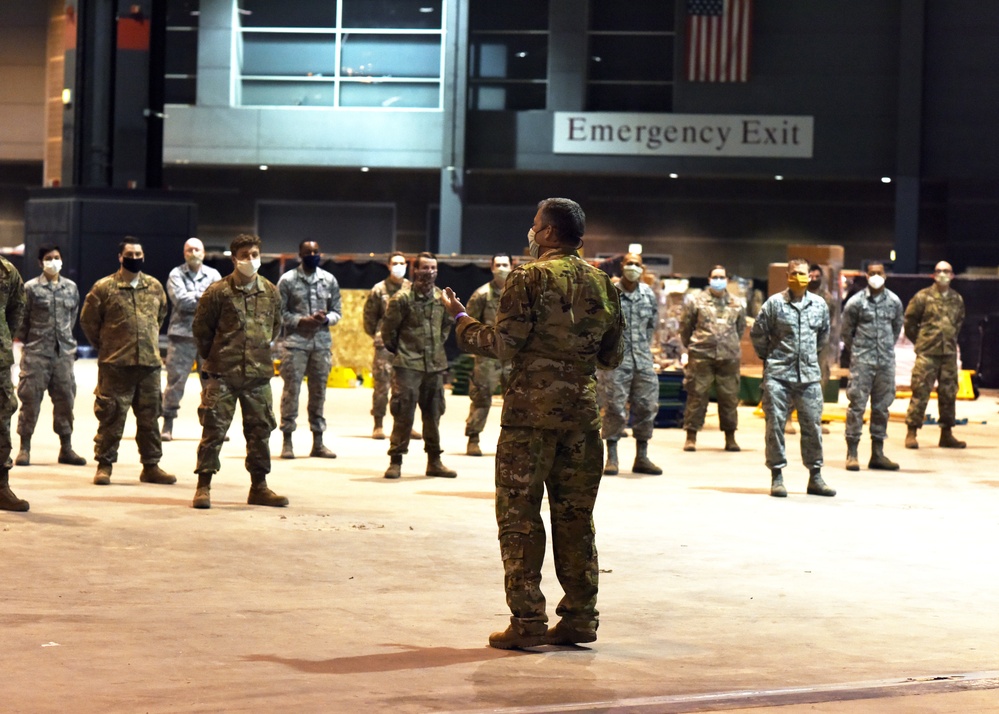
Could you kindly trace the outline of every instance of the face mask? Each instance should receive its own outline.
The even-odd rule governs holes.
[[[727,278],[711,278],[709,282],[711,289],[720,292],[725,291],[727,287]]]
[[[257,273],[261,264],[261,260],[258,257],[253,259],[238,261],[236,263],[236,268],[240,273],[246,277],[251,277]]]
[[[541,252],[541,247],[535,240],[536,233],[532,227],[528,232],[529,248],[529,253],[534,260],[538,259]]]
[[[885,284],[885,277],[879,274],[875,274],[868,277],[868,285],[874,290],[880,290]]]
[[[622,272],[625,278],[630,282],[637,282],[643,273],[644,271],[643,266],[633,265],[627,265],[622,268]]]
[[[948,273],[935,273],[934,278],[935,282],[940,285],[947,287],[952,280],[952,275]]]
[[[789,289],[796,292],[804,290],[809,286],[809,279],[807,275],[795,274],[790,274],[787,281]]]
[[[50,276],[58,275],[61,270],[62,262],[60,259],[51,259],[43,261],[43,272]]]
[[[395,264],[390,267],[391,274],[396,280],[401,280],[405,276],[407,268],[406,264]]]
[[[140,272],[144,263],[144,258],[132,258],[122,257],[122,267],[129,272],[136,273]]]
[[[507,277],[511,271],[511,269],[506,267],[501,267],[503,268],[498,268],[492,271],[495,280],[499,283],[504,283]]]
[[[203,263],[203,256],[196,254],[192,254],[186,257],[186,264],[192,271],[196,271],[200,268]]]
[[[317,269],[320,265],[323,256],[316,254],[318,255],[309,255],[302,258],[302,265],[308,269],[313,270]]]
[[[808,284],[808,289],[813,292],[819,290],[821,283],[821,279],[817,280],[809,280]]]

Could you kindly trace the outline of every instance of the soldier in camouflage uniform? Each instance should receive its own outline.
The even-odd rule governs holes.
[[[136,417],[136,442],[143,466],[139,481],[150,483],[174,484],[176,477],[163,471],[158,464],[163,454],[158,419],[161,414],[161,380],[162,364],[159,348],[159,332],[167,313],[167,298],[160,281],[142,272],[144,254],[141,241],[129,235],[119,246],[119,271],[97,281],[86,297],[80,316],[80,325],[89,342],[98,350],[98,383],[95,392],[95,412],[99,424],[95,442],[95,458],[98,464],[94,480],[95,485],[109,485],[113,463],[117,462],[118,449],[130,407]]]
[[[465,434],[468,438],[466,453],[472,456],[483,456],[479,443],[479,436],[485,425],[492,402],[492,397],[497,388],[505,385],[509,377],[509,364],[490,358],[476,355],[469,385],[470,407]],[[475,319],[486,324],[493,324],[499,304],[499,299],[507,276],[511,270],[511,257],[507,254],[501,253],[493,256],[491,263],[493,280],[477,289],[468,300],[467,313]]]
[[[252,479],[247,504],[279,507],[288,505],[288,499],[272,492],[265,479],[271,468],[269,437],[276,426],[270,381],[273,375],[272,342],[279,337],[281,326],[280,296],[275,285],[259,274],[261,240],[256,235],[240,234],[231,242],[230,251],[235,269],[230,275],[206,289],[197,307],[192,328],[206,379],[198,412],[203,431],[197,454],[198,483],[192,506],[201,509],[210,508],[210,488],[213,475],[220,469],[219,456],[225,435],[234,417],[237,401],[240,407],[246,447],[245,466]]]
[[[602,418],[602,436],[607,444],[607,457],[603,473],[614,476],[619,470],[617,446],[628,420],[629,406],[633,421],[633,434],[637,442],[636,455],[632,469],[633,473],[659,475],[663,471],[649,459],[647,451],[659,405],[659,382],[654,367],[651,349],[652,340],[658,319],[658,303],[650,286],[641,281],[645,266],[640,255],[629,253],[624,256],[622,263],[623,277],[615,283],[626,328],[623,335],[624,357],[620,365],[613,370],[603,371],[598,375]]]
[[[12,465],[10,458],[12,447],[10,428],[11,417],[17,408],[17,399],[11,378],[11,368],[13,364],[13,336],[18,332],[24,316],[26,301],[22,277],[13,265],[0,255],[0,312],[4,318],[0,320],[0,510],[24,512],[29,511],[29,502],[19,498],[9,488],[9,471]]]
[[[765,416],[766,464],[771,471],[771,496],[786,497],[787,492],[783,482],[782,469],[786,466],[784,426],[792,409],[796,409],[801,430],[801,452],[804,465],[809,469],[808,495],[835,496],[835,490],[826,485],[821,475],[823,460],[821,432],[821,419],[823,403],[819,357],[828,339],[830,326],[828,308],[825,302],[808,291],[808,262],[797,257],[788,262],[788,289],[772,296],[765,302],[751,330],[751,338],[756,354],[764,361],[762,406]]]
[[[280,372],[284,385],[281,402],[281,429],[283,436],[281,458],[294,459],[292,435],[295,429],[299,406],[299,396],[303,379],[308,380],[308,418],[313,441],[310,457],[336,458],[336,454],[323,444],[323,435],[326,429],[324,409],[328,379],[332,364],[332,340],[329,328],[338,323],[342,315],[342,306],[339,286],[334,276],[321,268],[322,255],[317,241],[305,240],[299,246],[300,266],[282,275],[278,282],[283,327]]]
[[[830,337],[829,342],[819,357],[819,362],[821,373],[821,388],[824,396],[831,374],[832,345],[839,339],[835,336],[835,331],[837,311],[837,304],[832,294],[824,285],[824,272],[821,266],[817,264],[811,264],[809,268],[809,280],[808,291],[819,297],[826,303],[830,317]],[[789,422],[785,428],[785,433],[795,434],[794,428]],[[823,421],[821,429],[823,434],[829,434],[830,430]]]
[[[390,298],[399,290],[410,286],[410,282],[405,277],[407,266],[405,255],[400,252],[394,252],[389,255],[389,276],[374,286],[367,297],[363,309],[363,324],[365,332],[374,339],[374,355],[372,367],[373,386],[372,415],[374,419],[373,439],[381,440],[385,438],[383,423],[388,404],[389,392],[391,384],[393,355],[385,349],[380,335],[381,325]],[[412,431],[411,438],[416,440],[422,438],[418,432]]]
[[[883,446],[886,438],[889,410],[896,393],[894,346],[903,328],[903,306],[897,295],[885,287],[885,270],[883,264],[874,261],[867,266],[868,287],[848,300],[843,313],[842,331],[844,348],[850,351],[850,380],[848,392],[849,404],[845,430],[847,446],[846,470],[859,471],[858,444],[863,432],[863,417],[869,398],[871,405],[870,431],[872,442],[872,454],[869,464],[869,469],[896,470],[900,467],[884,455]]]
[[[504,562],[506,599],[512,614],[508,629],[490,635],[489,645],[502,649],[526,648],[544,644],[563,645],[595,641],[598,623],[597,598],[599,573],[592,513],[601,477],[602,446],[595,374],[597,369],[614,369],[623,360],[623,323],[619,295],[607,275],[578,257],[586,219],[578,203],[555,197],[541,202],[528,236],[533,262],[516,268],[508,277],[494,324],[484,324],[469,317],[449,287],[445,294],[449,312],[458,320],[457,333],[460,346],[466,351],[511,362],[511,376],[505,392],[496,462],[496,508],[501,554]],[[547,631],[546,601],[540,587],[546,537],[540,511],[546,487],[551,514],[552,540],[556,573],[565,593],[556,611],[562,620]]]
[[[945,448],[966,448],[966,442],[956,439],[952,432],[956,414],[955,403],[958,387],[957,342],[965,316],[964,298],[949,286],[953,276],[953,267],[944,260],[935,265],[934,285],[919,291],[907,305],[904,317],[904,333],[915,346],[916,358],[911,377],[912,396],[906,416],[907,432],[905,448],[918,449],[917,431],[922,426],[929,397],[935,382],[937,386],[940,433],[939,446]]]
[[[205,250],[201,240],[192,237],[184,243],[184,264],[173,268],[168,276],[167,293],[172,305],[172,310],[168,327],[168,344],[165,365],[167,376],[167,384],[163,396],[163,427],[161,435],[161,441],[172,441],[172,429],[193,365],[201,373],[201,367],[192,331],[193,318],[198,301],[208,286],[222,279],[220,273],[212,267],[203,265]]]
[[[720,427],[725,435],[725,451],[737,452],[741,450],[734,438],[738,423],[741,351],[740,341],[746,327],[746,312],[742,304],[727,291],[728,278],[725,266],[717,265],[710,270],[708,288],[685,302],[681,320],[680,335],[688,355],[684,378],[684,388],[687,393],[684,420],[686,435],[683,451],[696,451],[696,433],[702,428],[712,383],[716,389]]]
[[[441,299],[442,291],[434,285],[437,274],[437,259],[431,252],[418,254],[414,267],[414,281],[410,287],[399,291],[390,299],[382,324],[381,335],[384,347],[394,355],[392,381],[391,410],[394,421],[389,451],[390,465],[384,474],[385,478],[393,479],[401,477],[402,456],[408,452],[416,406],[420,407],[423,426],[424,448],[428,457],[426,476],[453,478],[458,474],[441,463],[439,421],[445,410],[443,376],[448,366],[444,343],[455,322],[445,309]]]
[[[15,461],[18,466],[30,465],[30,444],[37,422],[43,396],[48,390],[53,406],[53,429],[60,439],[59,464],[85,465],[87,461],[72,449],[72,439],[76,385],[74,371],[77,343],[73,333],[79,311],[79,292],[76,283],[60,274],[62,266],[61,251],[57,245],[42,245],[38,252],[38,262],[43,271],[42,275],[27,282],[25,286],[26,304],[25,318],[16,336],[23,344],[17,393],[21,403],[17,430],[20,437],[20,449]]]

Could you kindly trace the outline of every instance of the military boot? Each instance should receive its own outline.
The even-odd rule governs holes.
[[[692,452],[696,451],[696,445],[697,431],[693,429],[686,429],[686,439],[683,446],[683,451],[688,452]]]
[[[174,419],[170,417],[163,417],[163,426],[161,432],[161,441],[166,442],[172,441],[172,432]]]
[[[797,429],[789,418],[784,427],[784,431],[785,435],[797,435]]]
[[[438,454],[428,454],[428,461],[426,471],[426,476],[431,477],[456,478],[457,472],[447,467],[442,463],[439,452]]]
[[[810,473],[806,491],[809,495],[814,495],[831,497],[836,495],[836,491],[830,487],[824,482],[819,469],[812,469]]]
[[[75,452],[72,447],[71,440],[71,434],[60,435],[61,448],[58,457],[58,463],[63,464],[79,466],[86,465],[86,459]]]
[[[374,428],[372,434],[372,438],[376,440],[384,440],[386,437],[383,427],[383,418],[377,417],[374,420]]]
[[[847,439],[847,446],[846,470],[851,471],[859,471],[860,467],[859,465],[858,448],[859,443],[857,439]]]
[[[894,471],[900,468],[899,464],[890,460],[884,453],[883,448],[884,444],[883,440],[872,440],[872,453],[868,468],[874,470],[889,470]]]
[[[20,442],[20,447],[17,455],[14,464],[18,466],[26,466],[30,465],[30,437],[23,437],[22,435]]]
[[[594,642],[597,638],[596,631],[588,628],[583,629],[567,624],[565,620],[560,620],[555,626],[549,629],[546,635],[546,643],[550,645],[566,646]]]
[[[422,433],[415,430],[416,429],[411,429],[410,439],[413,440],[418,441],[422,440]]]
[[[605,475],[614,475],[618,474],[619,470],[617,447],[618,442],[615,440],[607,440],[607,457],[603,473]]]
[[[402,455],[392,455],[391,458],[389,467],[384,474],[384,478],[389,479],[397,479],[401,477],[401,473]]]
[[[176,483],[176,476],[163,471],[158,464],[144,464],[139,478],[140,482],[147,483],[170,485]]]
[[[213,474],[210,472],[198,472],[198,482],[195,495],[191,506],[196,509],[208,509],[211,507],[210,494],[211,482]]]
[[[907,433],[904,444],[905,448],[910,449],[918,449],[919,447],[917,439],[917,427],[910,425],[907,428]]]
[[[632,470],[633,473],[656,475],[660,475],[664,472],[649,459],[647,453],[648,441],[638,440],[636,456]]]
[[[282,449],[280,454],[280,458],[285,459],[294,459],[295,457],[292,440],[292,433],[283,433]]]
[[[0,510],[20,512],[25,512],[29,510],[29,503],[25,500],[19,498],[13,493],[9,487],[9,469],[0,469]]]
[[[725,431],[725,445],[724,450],[728,452],[740,452],[741,450],[735,439],[735,431]]]
[[[547,633],[547,627],[537,632],[525,632],[511,624],[505,631],[492,633],[489,637],[489,646],[499,649],[522,649],[536,647],[548,644]]]
[[[771,469],[771,478],[772,478],[770,494],[773,497],[786,497],[788,494],[783,482],[782,471],[779,469]]]
[[[337,458],[336,453],[326,447],[323,442],[323,432],[313,432],[313,445],[310,453],[310,457],[333,459]]]
[[[108,485],[111,483],[112,465],[111,463],[98,461],[97,469],[93,481],[94,485]]]
[[[941,427],[941,433],[938,445],[943,448],[952,448],[961,449],[966,448],[967,445],[965,441],[958,440],[953,435],[951,427]]]
[[[469,435],[466,451],[466,455],[473,456],[482,456],[482,452],[479,443],[479,438],[478,434]]]
[[[288,505],[289,501],[286,497],[276,494],[267,486],[265,474],[251,474],[251,487],[249,491],[247,503],[250,505],[257,505],[275,507],[283,507]]]

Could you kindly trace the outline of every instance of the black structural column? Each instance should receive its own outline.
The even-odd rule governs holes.
[[[898,115],[898,133],[895,186],[895,271],[901,273],[917,273],[919,263],[919,222],[921,182],[922,124],[923,107],[925,0],[908,0],[900,4],[900,37]]]

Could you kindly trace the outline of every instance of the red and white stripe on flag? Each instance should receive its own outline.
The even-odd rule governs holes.
[[[752,0],[687,0],[687,81],[726,82],[747,82],[750,54],[750,25],[752,10]]]

